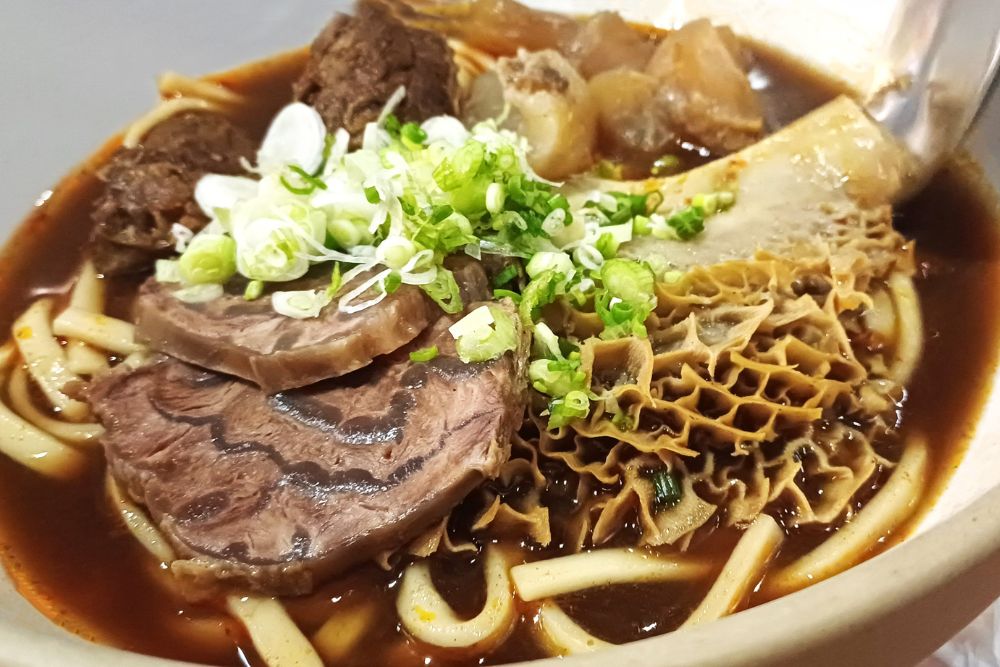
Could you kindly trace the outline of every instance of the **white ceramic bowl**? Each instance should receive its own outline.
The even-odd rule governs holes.
[[[332,12],[348,3],[308,0],[250,4],[239,0],[171,0],[103,0],[99,3],[52,0],[44,3],[7,3],[0,11],[0,120],[0,168],[4,195],[0,200],[0,236],[7,237],[34,201],[62,175],[154,102],[154,75],[168,68],[193,75],[221,69],[309,42]],[[554,664],[596,665],[912,665],[960,629],[1000,594],[1000,476],[1000,390],[995,386],[967,455],[934,508],[905,543],[847,572],[801,592],[705,626]],[[602,8],[616,8],[632,18],[667,26],[704,14],[789,50],[863,90],[885,71],[873,57],[896,0],[796,0],[684,0],[664,1],[552,0],[532,4],[581,12]],[[32,667],[55,665],[101,666],[178,664],[90,644],[51,624],[20,597],[0,573],[0,665]],[[991,182],[1000,186],[1000,97],[995,96],[974,131],[970,147]]]

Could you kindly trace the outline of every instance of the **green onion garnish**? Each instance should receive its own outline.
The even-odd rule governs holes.
[[[337,294],[342,286],[342,277],[341,273],[340,262],[335,262],[330,284],[327,289],[327,295],[331,298]]]
[[[672,228],[680,239],[686,241],[692,239],[704,230],[705,219],[706,215],[704,209],[697,206],[690,206],[670,216],[666,221],[667,225]]]
[[[409,353],[409,357],[411,361],[419,363],[428,362],[437,357],[439,353],[437,345],[433,345],[428,347],[422,348]]]
[[[427,134],[417,123],[409,122],[401,126],[400,133],[401,138],[410,142],[416,145],[422,145],[427,138]]]
[[[654,505],[657,511],[661,511],[677,505],[681,500],[683,491],[676,476],[672,471],[665,469],[661,469],[652,473],[650,478],[654,488]]]
[[[655,176],[662,175],[676,171],[681,165],[680,158],[674,155],[664,155],[654,161],[651,170],[651,174]]]
[[[327,190],[327,185],[317,176],[309,173],[297,165],[289,165],[288,169],[298,176],[307,185],[300,187],[294,186],[282,175],[280,179],[281,184],[287,189],[294,194],[301,195],[311,195],[316,189]]]
[[[511,290],[497,288],[499,289],[494,289],[493,294],[494,298],[498,300],[505,298],[509,298],[516,304],[520,304],[522,298],[520,294]]]
[[[391,113],[385,117],[383,124],[384,129],[392,135],[397,136],[401,129],[401,123],[396,115]]]
[[[264,285],[263,281],[257,280],[252,280],[247,283],[244,293],[245,300],[250,301],[255,300],[261,296],[263,291]]]
[[[493,278],[493,286],[499,288],[515,279],[518,275],[518,267],[514,264],[508,264]]]
[[[386,294],[392,294],[402,285],[402,279],[399,273],[393,271],[386,276],[383,284],[383,288]]]
[[[286,179],[284,175],[279,176],[280,184],[293,194],[300,195],[311,195],[315,190],[315,186],[308,186],[300,187],[294,186]]]
[[[597,173],[599,177],[612,180],[624,180],[624,171],[622,165],[608,160],[601,160],[597,165]]]

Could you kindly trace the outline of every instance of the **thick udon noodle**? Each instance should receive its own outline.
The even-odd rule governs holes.
[[[920,358],[922,323],[912,280],[912,249],[893,231],[888,207],[842,222],[834,239],[692,269],[676,282],[658,287],[659,306],[649,321],[649,339],[585,340],[582,347],[585,368],[603,397],[589,418],[550,434],[536,405],[531,407],[498,482],[485,485],[468,501],[478,508],[467,532],[512,539],[484,548],[486,604],[473,619],[459,618],[436,589],[424,557],[437,552],[476,552],[476,544],[454,538],[449,526],[463,519],[450,516],[403,549],[380,557],[386,568],[406,556],[417,559],[404,570],[396,606],[402,625],[416,640],[441,648],[486,650],[504,641],[516,625],[515,599],[533,606],[538,643],[554,656],[585,652],[611,645],[585,631],[555,602],[558,595],[604,586],[655,581],[708,582],[715,568],[683,554],[695,533],[710,522],[746,528],[728,560],[683,626],[707,622],[735,611],[761,579],[784,539],[782,528],[764,511],[780,504],[793,507],[787,526],[844,524],[813,551],[767,575],[768,594],[782,595],[847,568],[909,516],[927,477],[927,448],[921,436],[910,436],[895,459],[878,445],[893,425],[885,421]],[[102,432],[80,395],[88,380],[119,364],[141,364],[147,356],[130,323],[107,316],[102,281],[88,261],[81,267],[68,299],[40,298],[15,320],[9,342],[0,348],[0,381],[7,391],[0,407],[0,452],[43,475],[63,479],[79,474]],[[348,654],[376,617],[370,604],[337,611],[310,639],[303,635],[277,599],[231,594],[224,606],[244,627],[268,666],[318,665]],[[190,109],[225,110],[243,100],[216,84],[169,74],[159,80],[164,101],[125,132],[124,145],[136,145],[149,129],[170,115]],[[168,565],[177,554],[142,509],[127,497],[108,473],[107,500],[151,558]],[[557,466],[575,481],[577,511],[554,522],[543,500],[542,460]],[[680,476],[682,502],[657,512],[648,469],[666,467]],[[568,310],[554,315],[559,333],[584,339],[600,329],[595,315]],[[528,539],[540,545],[561,542],[571,554],[547,561],[529,562],[510,545]],[[858,511],[850,501],[867,481],[890,470],[886,484]],[[638,516],[638,537],[630,547],[598,548],[617,537],[629,515]],[[824,407],[864,416],[853,425],[815,426]],[[490,64],[462,49],[462,70],[479,71]],[[877,352],[853,342],[878,337]],[[778,429],[799,433],[773,445]],[[674,545],[670,553],[655,551],[660,545]],[[639,429],[619,429],[623,419]]]

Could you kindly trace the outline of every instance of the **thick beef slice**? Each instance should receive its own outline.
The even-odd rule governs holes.
[[[93,215],[96,224],[92,239],[94,260],[99,272],[112,275],[147,270],[156,258],[168,255],[175,244],[169,229],[175,222],[196,231],[206,224],[207,220],[194,202],[193,193],[196,182],[205,173],[237,174],[241,172],[240,157],[251,157],[254,149],[250,139],[223,116],[208,112],[187,112],[168,118],[154,127],[138,147],[118,149],[99,175],[106,184],[105,191],[96,202]]]
[[[206,303],[184,303],[173,296],[176,285],[160,283],[151,277],[141,287],[134,309],[137,336],[155,349],[194,364],[249,380],[269,393],[308,385],[324,379],[339,376],[367,365],[377,356],[391,352],[406,344],[424,330],[439,310],[417,287],[404,285],[375,306],[354,314],[339,313],[336,301],[325,307],[318,318],[296,319],[277,314],[273,309],[270,294],[249,302],[243,296],[243,283],[231,281],[222,297]],[[329,276],[280,285],[281,289],[323,288],[329,284]],[[351,289],[357,282],[352,282],[343,289]]]
[[[304,386],[362,368],[379,355],[388,354],[411,341],[442,313],[417,287],[403,285],[376,305],[354,314],[339,313],[336,300],[322,310],[318,318],[293,319],[274,312],[269,292],[253,302],[244,299],[245,283],[239,279],[229,282],[222,297],[206,303],[187,304],[174,297],[177,285],[159,283],[152,277],[141,286],[134,308],[137,337],[157,350],[193,364],[249,380],[269,393]],[[485,299],[489,293],[489,284],[482,265],[462,255],[446,259],[446,266],[453,271],[464,303]],[[283,290],[324,289],[330,278],[324,273],[277,286]],[[340,289],[342,294],[369,277],[363,274]],[[371,293],[360,296],[361,301],[375,295]]]
[[[444,516],[484,479],[495,477],[509,453],[509,439],[522,418],[526,344],[493,362],[466,364],[457,359],[448,326],[457,318],[444,316],[408,346],[348,376],[271,397],[247,383],[167,359],[133,370],[120,369],[95,382],[90,391],[90,403],[107,430],[102,441],[112,471],[136,500],[144,504],[184,560],[174,563],[174,572],[194,587],[220,581],[276,594],[307,593],[317,582],[383,550],[398,547]],[[440,355],[426,364],[409,361],[409,351],[437,344]],[[513,306],[502,304],[516,318]]]
[[[338,15],[329,23],[312,44],[310,57],[303,75],[295,85],[296,98],[316,107],[331,131],[346,127],[357,146],[366,123],[375,120],[393,93],[401,86],[406,87],[406,97],[396,113],[405,120],[421,121],[436,115],[456,113],[457,87],[457,70],[451,50],[442,35],[404,25],[385,4],[373,1],[359,2],[355,16]]]

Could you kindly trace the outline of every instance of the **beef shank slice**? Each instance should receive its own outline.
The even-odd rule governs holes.
[[[95,226],[92,236],[92,248],[95,265],[101,273],[117,275],[148,270],[156,258],[167,257],[172,251],[175,242],[170,231],[172,224],[180,224],[194,231],[201,229],[208,221],[194,201],[193,192],[198,179],[206,173],[237,174],[243,172],[239,158],[250,158],[255,148],[250,138],[219,113],[195,111],[175,115],[154,126],[136,148],[120,148],[98,174],[106,186],[95,204],[93,215]]]
[[[268,393],[309,385],[324,379],[339,376],[367,365],[377,356],[389,353],[412,340],[425,329],[439,310],[417,287],[404,285],[374,306],[353,314],[339,312],[336,298],[316,318],[296,319],[280,315],[273,310],[269,293],[253,301],[245,300],[243,283],[237,280],[230,283],[222,297],[205,303],[184,303],[171,294],[178,287],[149,278],[141,287],[134,308],[137,337],[156,350],[196,365],[251,381]],[[325,276],[280,285],[281,289],[326,288],[330,277]],[[368,276],[364,275],[342,289],[346,291]]]
[[[348,376],[272,396],[247,383],[166,358],[135,370],[119,369],[94,382],[88,398],[106,430],[102,442],[113,474],[137,501],[144,504],[183,559],[174,564],[174,571],[194,588],[210,582],[222,582],[276,594],[305,593],[320,580],[387,549],[398,547],[443,517],[484,479],[495,477],[509,454],[509,440],[523,413],[526,342],[493,362],[465,364],[457,358],[449,328],[455,317],[442,317],[409,345]],[[408,352],[436,344],[440,355],[426,364],[411,362]],[[512,305],[503,306],[516,318]]]
[[[312,44],[310,58],[303,74],[294,87],[296,98],[316,108],[331,131],[344,127],[352,136],[354,146],[358,145],[365,125],[375,120],[393,93],[401,86],[405,86],[406,97],[395,113],[404,120],[421,121],[436,115],[457,113],[457,69],[451,49],[442,35],[405,25],[381,2],[365,1],[358,4],[355,16],[337,15],[324,29]]]

